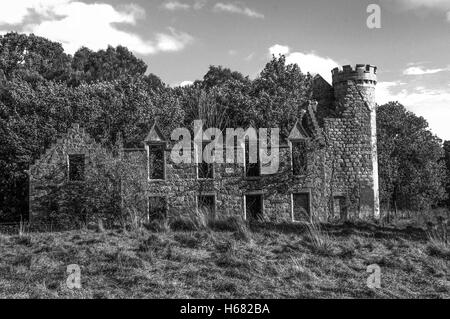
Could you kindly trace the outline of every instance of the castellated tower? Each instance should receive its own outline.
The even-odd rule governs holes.
[[[327,119],[325,123],[325,129],[327,133],[332,151],[330,158],[334,155],[333,165],[333,193],[344,193],[349,199],[349,212],[362,218],[373,218],[378,219],[380,215],[379,197],[376,128],[375,93],[375,88],[377,81],[376,73],[377,67],[358,63],[354,69],[351,65],[343,66],[342,70],[336,68],[332,70],[332,80],[336,109],[339,117],[332,119]]]

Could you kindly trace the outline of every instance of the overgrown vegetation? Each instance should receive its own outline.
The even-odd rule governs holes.
[[[416,115],[397,102],[391,102],[377,108],[377,133],[378,141],[377,145],[379,166],[380,190],[380,201],[385,211],[412,210],[418,212],[438,207],[448,196],[446,189],[448,181],[448,172],[444,159],[445,154],[442,142],[438,137],[432,134],[425,119]]]
[[[284,137],[298,117],[311,92],[311,77],[302,73],[297,65],[285,65],[284,57],[274,58],[270,61],[257,79],[252,80],[240,74],[221,67],[211,67],[202,81],[197,81],[193,86],[172,88],[163,84],[155,75],[145,74],[147,66],[124,47],[110,48],[96,52],[83,47],[72,56],[65,54],[60,44],[32,35],[9,33],[0,37],[0,173],[0,219],[6,220],[26,218],[28,210],[27,203],[27,169],[58,136],[63,133],[75,122],[81,123],[89,135],[109,148],[122,136],[124,147],[139,147],[150,129],[151,122],[156,119],[167,137],[177,127],[192,127],[193,119],[204,118],[209,125],[236,127],[246,127],[250,125],[257,127],[279,127]]]
[[[56,233],[33,233],[20,236],[0,236],[0,298],[245,298],[450,298],[450,261],[447,246],[439,246],[443,243],[427,237],[426,232],[418,229],[406,231],[366,224],[336,225],[276,225],[266,224],[245,226],[242,222],[238,228],[228,228],[223,220],[215,224],[201,229],[176,231],[169,228],[164,231],[155,232],[146,230],[128,232],[122,229],[100,232],[87,230]],[[81,268],[81,289],[69,289],[66,284],[67,275],[66,269],[69,264],[78,264]],[[367,265],[378,264],[381,268],[381,289],[367,288]],[[236,235],[244,228],[247,238]]]
[[[122,135],[125,147],[140,147],[145,134],[149,131],[152,119],[157,119],[167,137],[177,127],[192,127],[193,119],[202,118],[210,125],[221,127],[279,127],[282,138],[286,136],[312,95],[312,77],[308,74],[303,74],[297,65],[286,65],[284,56],[273,57],[254,80],[239,73],[219,66],[211,66],[202,79],[187,87],[168,87],[156,76],[147,72],[147,65],[124,47],[110,48],[96,52],[83,47],[72,56],[65,54],[61,45],[38,36],[13,33],[9,33],[0,37],[0,221],[19,220],[27,217],[28,188],[27,169],[60,134],[65,133],[74,122],[82,123],[88,134],[108,147],[112,147]],[[443,155],[440,143],[430,132],[425,120],[408,112],[400,104],[392,103],[378,108],[378,131],[381,195],[383,203],[391,208],[418,210],[436,206],[445,200],[445,185],[449,183],[441,161]]]

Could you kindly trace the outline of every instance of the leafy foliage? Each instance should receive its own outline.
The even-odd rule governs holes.
[[[446,187],[448,199],[447,200],[447,205],[450,209],[450,141],[445,141],[443,145],[443,147],[445,155],[445,161],[447,169],[447,176]]]
[[[93,138],[111,148],[121,135],[125,147],[141,147],[143,140],[153,121],[157,120],[160,127],[167,138],[176,127],[191,127],[195,119],[203,118],[208,126],[225,127],[280,127],[281,138],[285,138],[312,94],[312,77],[308,74],[303,74],[297,65],[286,65],[285,56],[274,57],[269,61],[256,79],[252,80],[238,72],[219,66],[211,66],[203,78],[190,86],[173,88],[166,86],[155,74],[147,73],[147,65],[124,47],[111,47],[95,52],[83,47],[72,56],[65,54],[61,44],[33,35],[10,33],[0,37],[0,220],[17,219],[28,215],[28,168],[60,134],[64,133],[75,122],[80,123]],[[382,196],[384,202],[412,206],[416,208],[433,205],[443,198],[443,164],[440,160],[443,155],[440,143],[429,131],[425,121],[404,110],[402,106],[394,103],[379,108],[379,142]]]
[[[378,157],[379,161],[380,193],[381,202],[387,207],[393,209],[427,209],[437,204],[446,197],[445,191],[446,173],[444,164],[442,160],[443,154],[440,140],[430,132],[427,121],[406,110],[404,106],[396,102],[391,102],[377,108]]]

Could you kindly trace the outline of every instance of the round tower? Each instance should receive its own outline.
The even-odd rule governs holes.
[[[360,204],[366,208],[360,208],[361,215],[366,216],[371,213],[377,220],[380,216],[377,150],[376,121],[376,110],[375,89],[377,82],[377,67],[369,64],[358,64],[354,67],[347,65],[342,67],[342,69],[336,68],[332,70],[332,81],[335,99],[339,111],[343,119],[348,138],[344,143],[346,149],[351,151],[344,151],[345,156],[350,157],[349,161],[353,167],[349,169],[348,175],[357,175],[357,181],[360,185],[364,184],[364,190],[360,192]],[[356,159],[360,157],[364,159],[360,161]],[[356,148],[356,154],[352,153]]]
[[[345,65],[342,69],[336,68],[332,70],[332,82],[335,94],[335,99],[338,101],[342,101],[353,87],[357,85],[360,91],[364,96],[368,104],[372,107],[375,105],[375,87],[377,83],[377,67],[369,64],[357,64],[355,68],[349,65]]]

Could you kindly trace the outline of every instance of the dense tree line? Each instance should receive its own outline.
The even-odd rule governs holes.
[[[395,101],[378,107],[377,114],[378,155],[380,186],[380,199],[384,208],[394,211],[399,209],[418,210],[431,209],[442,203],[447,197],[445,186],[448,182],[448,173],[444,158],[444,151],[441,140],[431,133],[427,122],[424,118],[406,110],[404,106]]]
[[[12,33],[0,37],[0,220],[16,219],[22,214],[27,216],[27,169],[60,134],[65,132],[73,122],[80,122],[89,134],[106,145],[113,146],[120,135],[126,146],[141,146],[141,141],[150,128],[151,120],[156,118],[167,135],[176,127],[191,127],[194,119],[201,118],[206,119],[209,125],[234,127],[279,127],[281,134],[285,137],[312,93],[312,77],[308,74],[303,74],[297,65],[286,65],[284,56],[271,59],[256,79],[252,80],[238,72],[218,66],[211,66],[202,79],[189,86],[172,88],[166,85],[155,75],[147,72],[147,65],[124,47],[109,48],[95,52],[81,47],[73,56],[65,54],[61,45],[41,37]],[[444,197],[442,175],[443,161],[443,150],[438,140],[429,131],[424,119],[416,117],[397,104],[380,107],[379,142],[382,185],[382,197],[390,204],[394,195],[397,205],[403,205],[403,198],[414,197],[413,203],[419,207],[434,205]],[[403,128],[400,124],[406,119],[410,125]],[[414,181],[408,181],[407,174],[412,174]]]
[[[445,141],[444,143],[445,161],[447,169],[447,176],[446,187],[446,191],[448,195],[447,200],[447,206],[450,210],[450,141]]]
[[[285,136],[299,114],[299,105],[304,105],[310,95],[311,76],[302,74],[297,66],[285,67],[284,58],[271,60],[257,81],[253,81],[239,73],[225,68],[211,66],[203,81],[198,81],[191,86],[171,88],[167,86],[155,75],[146,73],[147,65],[123,47],[110,48],[96,52],[81,47],[73,56],[65,54],[61,45],[38,36],[10,33],[0,38],[0,215],[2,219],[14,218],[22,214],[27,215],[27,170],[30,164],[43,153],[59,134],[64,133],[73,122],[80,122],[91,136],[109,146],[113,145],[120,134],[126,146],[139,146],[153,119],[157,118],[168,137],[175,127],[191,127],[194,119],[212,114],[226,114],[221,126],[261,126],[266,123],[280,123]]]

